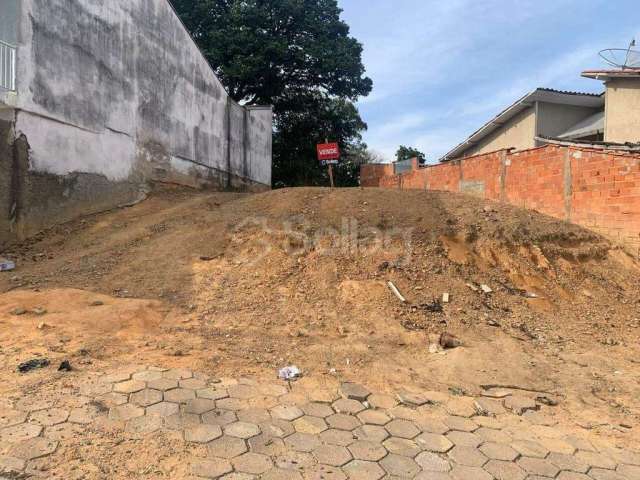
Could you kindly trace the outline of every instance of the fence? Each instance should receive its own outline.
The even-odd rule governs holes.
[[[10,90],[11,91],[15,90],[16,86],[16,48],[10,44],[0,41],[0,89]]]

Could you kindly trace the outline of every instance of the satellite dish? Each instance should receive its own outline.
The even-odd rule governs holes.
[[[600,57],[608,64],[614,67],[622,69],[640,69],[640,50],[635,49],[636,43],[634,39],[627,49],[606,49],[599,52]]]

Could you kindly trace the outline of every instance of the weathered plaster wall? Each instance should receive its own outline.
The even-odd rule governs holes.
[[[27,169],[30,177],[25,180],[26,197],[22,206],[23,232],[31,232],[50,224],[70,219],[77,215],[137,200],[149,180],[178,183],[199,187],[248,187],[269,188],[271,183],[271,110],[244,109],[232,101],[178,18],[167,0],[21,0],[18,27],[18,60],[15,138],[22,137],[28,146]]]
[[[18,17],[19,5],[18,0],[0,0],[0,40],[13,45],[17,42]]]
[[[589,117],[602,110],[601,108],[593,108],[551,103],[543,102],[539,102],[538,106],[537,125],[537,135],[548,137],[555,137],[564,133],[572,127]]]
[[[500,128],[476,145],[464,152],[463,156],[471,156],[491,152],[505,148],[513,148],[521,150],[535,147],[535,141],[536,119],[535,108],[532,106],[517,115]]]
[[[640,142],[640,78],[635,78],[631,79],[612,79],[607,82],[606,99],[605,128],[605,141],[622,143],[627,142]]]

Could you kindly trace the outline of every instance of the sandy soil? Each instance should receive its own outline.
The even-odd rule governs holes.
[[[48,357],[54,366],[67,358],[75,368],[98,370],[125,363],[183,366],[216,376],[275,376],[278,368],[294,363],[319,382],[349,378],[383,391],[405,386],[476,393],[486,384],[518,386],[558,398],[557,414],[571,424],[622,444],[640,443],[640,263],[593,232],[532,212],[447,193],[361,189],[337,190],[304,188],[275,191],[263,194],[202,193],[173,189],[159,191],[137,206],[89,217],[46,231],[34,240],[9,248],[4,255],[17,261],[18,270],[0,275],[0,395],[25,393],[54,377],[50,368],[20,376],[16,365],[33,357]],[[430,338],[445,332],[459,336],[464,346],[444,352],[429,353]],[[409,301],[403,304],[391,292],[386,282],[392,281]],[[444,292],[451,294],[449,303],[438,302]],[[493,290],[485,294],[478,288],[483,283]]]

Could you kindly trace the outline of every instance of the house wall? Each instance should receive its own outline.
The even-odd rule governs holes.
[[[572,127],[601,110],[602,109],[550,103],[544,102],[538,102],[537,129],[537,135],[541,135],[547,137],[556,137],[564,133]]]
[[[536,121],[535,109],[533,106],[528,108],[510,120],[497,130],[488,136],[479,143],[466,150],[462,156],[471,156],[494,151],[505,148],[513,148],[521,150],[535,147]]]
[[[377,184],[372,181],[363,182],[363,186],[376,186],[387,188],[440,190],[470,194],[485,199],[509,203],[523,208],[532,209],[557,218],[579,224],[605,235],[640,257],[640,154],[628,155],[584,148],[547,146],[511,153],[507,149],[421,168],[399,175],[379,176]],[[362,178],[372,180],[371,165],[362,165]]]
[[[13,143],[20,138],[27,147],[27,173],[19,187],[21,198],[16,230],[18,237],[27,236],[45,227],[77,216],[136,201],[143,197],[150,181],[170,182],[198,187],[268,189],[271,183],[271,108],[248,109],[235,104],[229,97],[167,0],[110,0],[106,2],[91,0],[20,0],[17,89]],[[0,158],[5,165],[14,164],[12,159]]]
[[[607,83],[606,95],[605,124],[605,141],[623,143],[627,142],[640,143],[640,78],[634,78],[630,79],[610,79]]]
[[[17,43],[18,16],[19,8],[18,0],[0,0],[0,40],[13,45]]]

